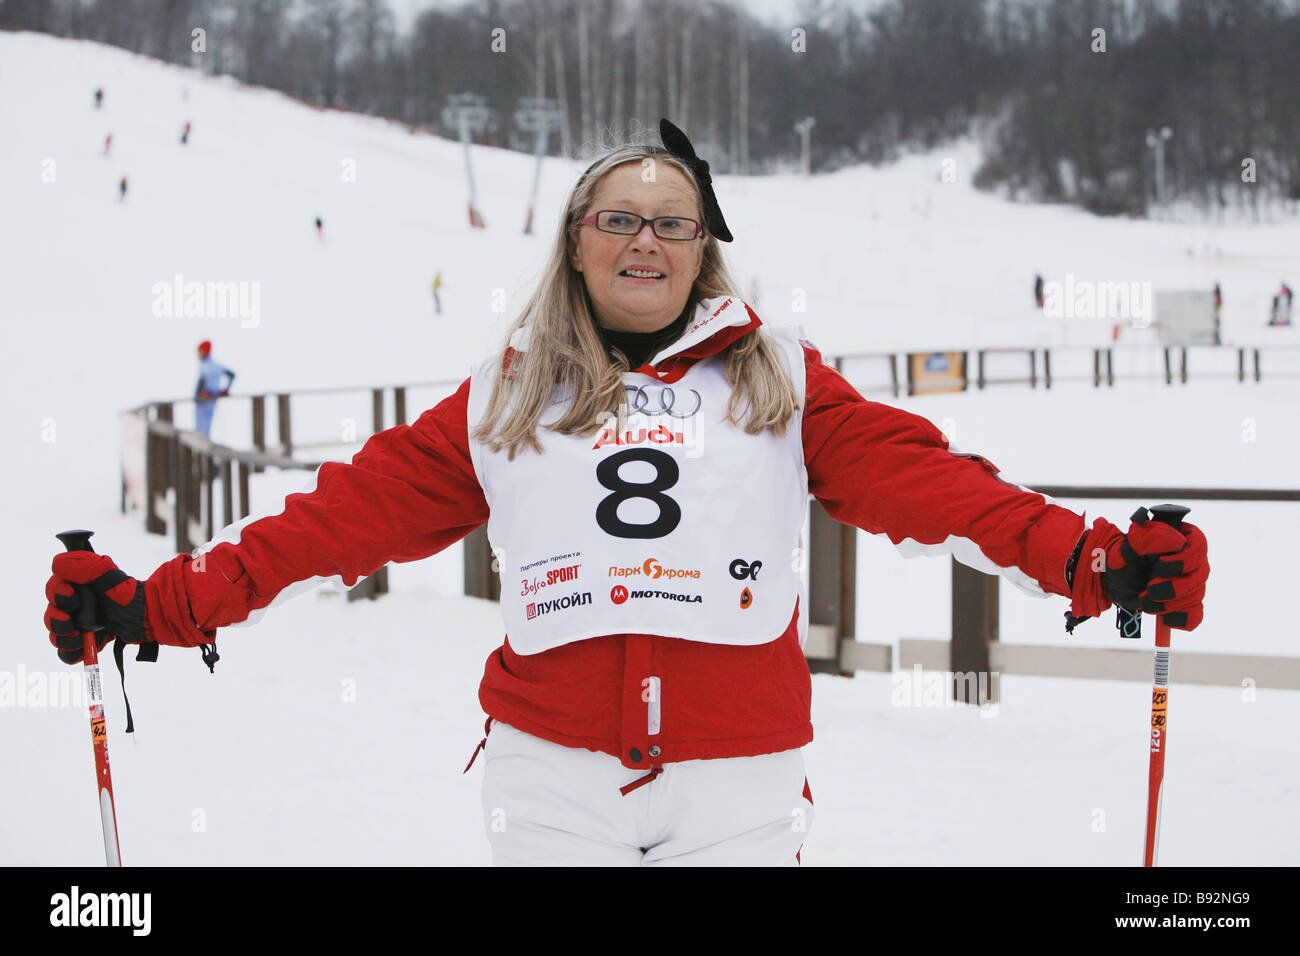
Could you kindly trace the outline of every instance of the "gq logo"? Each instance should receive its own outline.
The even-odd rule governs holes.
[[[729,570],[732,577],[738,580],[743,580],[747,579],[756,581],[758,573],[762,566],[762,561],[757,561],[749,563],[742,559],[737,558],[730,563]]]

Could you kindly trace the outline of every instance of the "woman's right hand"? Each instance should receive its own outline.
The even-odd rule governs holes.
[[[87,586],[94,598],[94,621],[105,626],[95,634],[97,651],[119,636],[129,643],[140,643],[148,640],[146,624],[145,584],[121,572],[109,556],[87,551],[57,553],[52,562],[52,574],[46,585],[47,606],[44,621],[51,642],[63,663],[74,664],[82,661],[85,632],[78,629],[76,621],[83,606],[77,585]]]

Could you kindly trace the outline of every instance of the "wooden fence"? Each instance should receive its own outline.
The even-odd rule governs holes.
[[[955,699],[980,704],[996,701],[998,674],[1151,681],[1151,650],[1007,644],[999,643],[999,579],[953,560],[951,581],[951,636],[949,640],[902,638],[899,642],[898,668],[906,671],[914,666],[953,673],[952,689]],[[1248,678],[1257,687],[1300,689],[1300,656],[1180,653],[1178,657],[1178,680],[1183,683],[1239,686]],[[830,609],[824,616],[832,627],[815,645],[809,636],[810,665],[815,669],[851,676],[857,670],[892,671],[891,646],[860,643],[853,638],[851,598],[838,609]],[[1034,489],[1054,499],[1118,499],[1149,502],[1210,500],[1300,503],[1300,490],[1058,486],[1044,485]],[[833,536],[824,533],[811,547],[825,549],[822,561],[836,568],[841,580],[854,581],[853,542],[838,543]]]
[[[341,445],[341,441],[300,442],[294,437],[292,409],[295,398],[369,392],[372,434],[385,429],[386,393],[392,391],[393,424],[406,423],[408,388],[453,388],[457,382],[430,382],[417,385],[360,389],[318,389],[268,395],[238,396],[249,400],[251,411],[249,433],[252,450],[239,450],[210,441],[197,432],[173,425],[175,401],[152,402],[125,413],[134,420],[133,431],[143,431],[143,465],[135,479],[140,486],[146,532],[173,535],[177,553],[191,552],[221,529],[252,514],[250,476],[268,468],[315,472],[323,462],[294,456],[295,452]],[[384,567],[349,591],[350,600],[387,593],[388,571]],[[122,510],[127,512],[131,470],[123,463]],[[268,440],[267,405],[275,407],[276,442]],[[218,484],[220,488],[220,507],[215,498]]]
[[[155,402],[127,412],[145,424],[144,494],[146,531],[174,535],[177,552],[191,552],[220,528],[251,514],[249,476],[268,468],[315,471],[322,462],[293,457],[295,452],[339,445],[331,441],[299,442],[292,431],[292,401],[316,395],[369,392],[373,433],[385,429],[386,392],[392,390],[393,425],[406,423],[408,388],[454,388],[459,382],[445,381],[402,386],[319,389],[251,396],[250,451],[229,448],[172,425],[174,402]],[[945,641],[904,638],[899,643],[900,667],[920,665],[964,675],[985,674],[986,680],[954,683],[957,698],[973,702],[969,694],[996,693],[993,673],[1149,680],[1150,653],[1132,650],[1009,645],[998,642],[998,579],[952,562],[952,636]],[[812,671],[852,676],[857,670],[892,671],[892,646],[857,642],[854,627],[857,529],[834,521],[810,498],[809,565],[809,630],[805,652]],[[979,388],[1000,384],[1054,385],[1052,353],[1070,352],[1073,359],[1091,353],[1091,385],[1115,385],[1115,348],[976,349],[974,385]],[[1195,683],[1236,684],[1244,673],[1262,687],[1300,688],[1300,658],[1181,654],[1179,679]],[[1036,489],[1055,498],[1158,500],[1300,501],[1300,491],[1046,486]],[[498,601],[500,582],[484,527],[464,539],[464,594]],[[834,364],[842,373],[847,363],[865,359],[889,367],[888,382],[859,390],[913,393],[909,353],[857,353],[835,357]],[[1262,353],[1274,351],[1300,357],[1300,347],[1190,346],[1193,356],[1203,349],[1236,352],[1236,381],[1262,381]],[[1187,346],[1162,346],[1164,383],[1186,383],[1194,373]],[[1024,375],[986,376],[988,356],[1019,355]],[[349,598],[375,597],[387,591],[386,567],[351,590]],[[274,400],[277,442],[267,441],[267,404]],[[213,485],[220,480],[222,524],[217,525]],[[964,354],[962,388],[971,385],[969,351]],[[1298,374],[1283,365],[1268,372],[1270,377]],[[128,506],[124,467],[123,510]],[[908,373],[900,379],[899,360]]]
[[[1166,385],[1185,384],[1192,378],[1234,379],[1239,383],[1263,381],[1265,356],[1272,356],[1273,366],[1267,377],[1300,377],[1300,346],[1162,346],[1056,347],[990,347],[934,353],[888,352],[848,353],[834,357],[834,365],[843,375],[853,362],[875,370],[869,385],[858,389],[864,392],[888,392],[895,397],[918,394],[920,389],[914,375],[912,356],[953,354],[962,356],[959,390],[1005,384],[1051,387],[1066,381],[1089,381],[1094,388],[1114,387],[1116,380],[1163,380]],[[1158,356],[1158,371],[1117,373],[1117,355],[1123,358]],[[996,376],[988,369],[994,360],[1009,357],[1021,370]],[[1075,366],[1083,365],[1089,371],[1060,374],[1063,359]],[[1221,371],[1225,363],[1221,357],[1235,355],[1235,362],[1229,362],[1230,371]]]

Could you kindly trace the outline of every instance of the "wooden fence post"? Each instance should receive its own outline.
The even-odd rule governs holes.
[[[233,471],[231,458],[223,458],[220,466],[222,489],[222,505],[223,527],[227,527],[234,522],[232,475]]]
[[[464,538],[464,571],[463,575],[465,595],[498,601],[500,597],[500,576],[492,570],[493,558],[485,524]]]
[[[172,451],[176,480],[174,487],[175,507],[173,513],[174,531],[174,545],[177,553],[187,553],[192,550],[188,545],[186,528],[188,520],[190,470],[188,466],[189,449],[182,444],[177,434],[171,438]]]
[[[291,419],[290,414],[290,395],[282,393],[277,396],[278,405],[277,412],[279,435],[281,447],[281,454],[286,457],[292,457]]]
[[[169,465],[169,448],[167,439],[146,424],[147,431],[146,450],[146,505],[145,528],[147,533],[165,535],[167,531],[166,521],[158,514],[160,506],[165,503]]]
[[[843,641],[855,639],[856,528],[842,524],[829,516],[816,499],[810,500],[809,546],[809,626],[819,625],[831,628],[834,641],[834,656],[830,659],[809,659],[810,670],[815,673],[830,673],[853,676],[853,671],[841,668],[841,645]]]
[[[214,500],[214,461],[210,454],[205,453],[201,458],[200,465],[202,486],[204,490],[205,504],[205,524],[206,540],[210,541],[214,537],[215,527],[214,510],[213,506]]]
[[[247,518],[250,514],[249,466],[241,462],[237,462],[238,474],[238,481],[240,492],[239,498],[240,502],[239,511],[240,519]]]
[[[998,578],[970,568],[952,558],[952,627],[950,668],[954,674],[953,692],[955,700],[977,704],[997,702],[996,680],[990,673],[989,644],[999,638]]]
[[[252,420],[253,446],[259,452],[266,452],[265,405],[265,395],[253,395],[252,400]],[[263,470],[263,466],[255,465],[254,470],[259,473]]]
[[[364,599],[376,600],[381,595],[388,593],[388,566],[386,565],[361,581],[353,588],[346,592],[348,602]]]

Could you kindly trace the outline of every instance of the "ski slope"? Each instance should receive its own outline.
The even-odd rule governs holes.
[[[383,121],[308,108],[280,96],[87,43],[0,32],[0,263],[0,360],[7,544],[0,552],[0,589],[17,622],[0,641],[0,863],[97,865],[102,859],[85,712],[56,685],[63,674],[38,622],[57,530],[95,528],[94,544],[139,578],[171,556],[170,539],[143,534],[140,516],[118,514],[120,410],[193,392],[196,342],[211,338],[214,358],[238,372],[235,393],[460,379],[496,343],[535,280],[566,192],[584,164],[546,159],[535,237],[520,234],[532,173],[531,157],[477,146],[472,160],[487,230],[469,230],[461,147]],[[115,670],[106,666],[110,740],[124,862],[130,865],[344,864],[488,864],[477,774],[460,774],[483,729],[475,688],[503,629],[495,605],[460,596],[460,549],[391,569],[392,595],[354,604],[331,592],[302,597],[218,638],[224,659],[210,676],[194,654],[165,651],[157,665],[127,665],[137,734],[128,738]],[[1262,329],[1267,301],[1281,278],[1300,279],[1300,226],[1295,221],[1217,228],[1093,218],[1071,208],[1011,205],[969,187],[977,149],[966,142],[881,169],[857,168],[819,177],[715,178],[736,242],[725,251],[764,321],[800,324],[825,353],[1105,340],[1110,322],[1045,322],[1030,306],[1032,277],[1149,281],[1157,288],[1224,288],[1224,338],[1233,343],[1296,342],[1294,331]],[[809,775],[817,810],[802,857],[806,865],[1134,865],[1144,825],[1149,691],[1142,683],[1003,677],[999,707],[895,706],[911,674],[862,674],[852,680],[816,676]],[[1180,651],[1300,655],[1287,598],[1295,505],[1189,502],[1209,540],[1213,570],[1202,628],[1175,634],[1162,862],[1169,865],[1295,865],[1300,859],[1299,692],[1178,686]],[[1296,487],[1300,380],[1195,380],[1184,388],[1122,381],[1111,391],[1066,384],[1047,392],[1012,386],[896,402],[940,424],[960,448],[985,454],[1016,482]],[[948,560],[901,560],[887,541],[859,534],[858,638],[875,643],[949,635]],[[258,319],[155,317],[155,288],[175,278],[257,284]],[[1036,601],[1002,585],[1002,640],[1062,644],[1064,600]],[[342,416],[368,421],[368,395],[348,407],[325,401],[294,407],[297,435],[336,437]],[[246,444],[247,401],[235,398],[218,410],[214,439]],[[274,502],[304,477],[264,474],[254,488],[257,502]],[[1082,625],[1071,643],[1117,647],[1110,620]],[[1123,524],[1136,502],[1062,502]],[[443,316],[434,316],[429,283],[441,271]],[[955,159],[956,182],[940,180],[943,160]],[[426,388],[409,417],[438,397]]]

